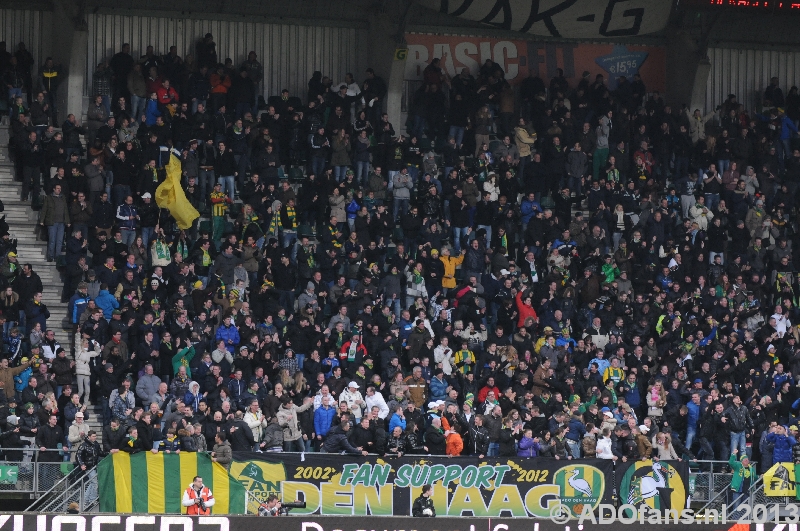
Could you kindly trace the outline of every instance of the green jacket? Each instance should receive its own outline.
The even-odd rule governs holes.
[[[733,473],[730,486],[730,489],[735,492],[741,492],[743,482],[745,477],[749,477],[752,483],[756,478],[755,467],[751,464],[746,468],[737,458],[736,454],[731,454],[729,461],[729,465],[731,468]]]
[[[60,222],[70,225],[69,206],[66,199],[63,195],[56,197],[53,194],[45,196],[43,206],[40,215],[40,222],[47,226],[51,226],[55,223]],[[62,219],[54,219],[56,201],[62,201],[63,213]]]
[[[185,366],[187,377],[191,379],[191,370],[189,366],[196,353],[194,346],[188,348],[184,348],[178,351],[178,353],[173,356],[172,362],[174,374],[177,375],[180,366]]]

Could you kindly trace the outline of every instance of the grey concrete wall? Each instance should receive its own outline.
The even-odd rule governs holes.
[[[709,64],[704,52],[699,50],[693,39],[684,31],[677,29],[669,32],[667,48],[667,63],[666,67],[667,85],[666,99],[668,104],[679,107],[685,103],[690,109],[703,108],[706,87],[709,71]]]
[[[80,120],[84,110],[84,95],[85,74],[87,67],[87,58],[88,34],[84,25],[76,23],[80,20],[77,4],[74,0],[54,0],[53,7],[52,42],[58,44],[53,46],[53,58],[55,62],[61,64],[66,71],[66,79],[59,85],[58,104],[58,125],[62,124],[68,114],[75,114]]]

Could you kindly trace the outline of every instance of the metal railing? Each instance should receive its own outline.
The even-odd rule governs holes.
[[[259,508],[262,502],[260,501],[252,491],[246,490],[246,497],[245,502],[246,506],[245,510],[245,514],[250,515],[258,515]]]
[[[69,449],[59,450],[43,450],[33,447],[25,447],[23,448],[0,448],[5,459],[0,462],[0,493],[25,493],[39,495],[50,490],[59,483],[71,472],[73,467],[72,463],[63,460],[64,455],[71,455]]]
[[[731,498],[730,481],[718,492],[701,508],[694,512],[700,518],[707,516],[711,512],[721,515],[725,510],[728,521],[732,521],[744,516],[750,516],[744,514],[744,510],[736,510],[728,506],[732,501]],[[777,514],[781,514],[780,509],[795,499],[791,497],[782,497],[766,496],[764,492],[764,481],[762,476],[752,483],[748,492],[743,501],[747,502],[751,508],[757,504],[761,504],[767,507],[777,506],[778,510]]]
[[[720,492],[724,492],[730,484],[731,474],[721,470],[727,470],[728,465],[728,461],[708,460],[692,460],[690,463],[690,480],[695,485],[691,494],[692,503],[707,503],[713,500]]]
[[[61,480],[51,489],[25,510],[28,511],[54,513],[65,512],[71,503],[77,503],[80,512],[88,512],[99,503],[98,475],[95,467],[81,472],[77,469]]]

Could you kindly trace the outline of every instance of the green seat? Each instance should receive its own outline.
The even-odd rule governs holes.
[[[211,233],[212,229],[211,224],[211,220],[206,219],[199,222],[199,231],[202,232],[206,232]]]
[[[304,181],[305,177],[302,168],[298,166],[299,167],[290,167],[288,175],[290,182],[297,183]]]
[[[281,180],[286,179],[286,175],[282,167],[279,167],[278,170],[278,174],[279,180]]]

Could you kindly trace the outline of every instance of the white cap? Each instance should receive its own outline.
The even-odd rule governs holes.
[[[613,413],[609,411],[605,411],[604,414],[604,416],[611,418],[613,417]]]
[[[141,196],[143,200],[144,199],[152,198],[152,196],[148,191]]]
[[[348,384],[348,388],[350,387],[354,387],[358,388],[359,386],[358,382],[352,381]]]
[[[500,272],[501,276],[506,276],[510,275],[510,271],[506,269],[502,269]]]
[[[646,433],[650,431],[650,429],[645,425],[640,425],[638,426],[639,430],[643,433]]]

